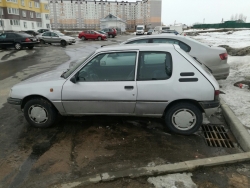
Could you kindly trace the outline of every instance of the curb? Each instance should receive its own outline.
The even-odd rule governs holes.
[[[57,188],[73,188],[73,187],[86,185],[96,183],[103,181],[104,182],[111,181],[122,178],[134,178],[144,176],[155,176],[173,173],[182,172],[192,171],[193,170],[200,167],[208,167],[227,164],[246,161],[250,161],[250,152],[244,152],[246,153],[235,154],[216,157],[201,159],[187,161],[178,163],[162,165],[157,166],[153,167],[144,167],[125,170],[121,171],[113,172],[109,172],[98,174],[91,176],[87,176],[68,183],[60,184],[52,186],[50,187]]]
[[[224,116],[226,121],[235,137],[238,142],[243,150],[247,152],[249,152],[250,150],[250,134],[249,134],[247,129],[246,128],[240,121],[236,116],[232,110],[230,108],[225,102],[222,98],[221,101],[221,107],[223,115]]]

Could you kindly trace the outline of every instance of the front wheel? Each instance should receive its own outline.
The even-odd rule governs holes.
[[[114,36],[110,34],[109,37],[110,38],[112,38]]]
[[[96,38],[100,41],[103,39],[100,37]]]
[[[33,46],[28,46],[28,49],[33,49],[35,47]]]
[[[66,46],[67,44],[68,43],[64,40],[61,41],[61,46]]]
[[[82,35],[81,40],[85,41],[83,40],[85,40],[87,39],[83,36]]]
[[[28,123],[35,127],[42,128],[44,128],[52,126],[55,122],[57,118],[58,114],[57,110],[55,108],[51,103],[46,100],[42,98],[33,98],[26,103],[24,107],[24,115]]]
[[[22,48],[21,44],[19,43],[15,43],[14,47],[15,47],[16,50],[21,50]]]
[[[195,105],[191,103],[185,102],[181,102],[174,105],[167,110],[165,117],[165,121],[166,125],[169,129],[171,131],[178,134],[188,135],[192,134],[198,130],[202,124],[203,118],[201,110]]]

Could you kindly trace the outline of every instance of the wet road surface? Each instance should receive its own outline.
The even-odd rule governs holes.
[[[160,119],[145,118],[93,116],[87,117],[65,117],[52,128],[42,129],[30,127],[23,117],[23,113],[15,109],[10,105],[6,103],[9,89],[15,84],[33,75],[56,68],[62,70],[68,68],[70,61],[85,56],[91,51],[101,46],[101,44],[109,44],[110,41],[80,41],[76,44],[64,48],[54,45],[46,47],[36,47],[33,55],[29,55],[13,60],[4,62],[0,62],[0,75],[4,74],[0,80],[0,110],[0,187],[39,187],[48,187],[55,184],[75,179],[84,176],[109,171],[115,171],[129,168],[178,162],[195,159],[242,152],[235,142],[235,148],[223,148],[207,147],[201,131],[196,134],[189,136],[183,136],[170,134],[164,127],[164,122]],[[220,124],[225,125],[220,114],[216,116]],[[14,70],[8,70],[14,67]]]

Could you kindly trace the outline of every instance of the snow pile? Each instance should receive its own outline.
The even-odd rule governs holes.
[[[209,45],[217,46],[222,45],[227,45],[234,48],[241,48],[245,47],[250,46],[250,30],[243,30],[241,31],[236,31],[231,33],[233,34],[228,34],[228,32],[219,32],[203,33],[199,33],[201,34],[192,38],[205,43]]]

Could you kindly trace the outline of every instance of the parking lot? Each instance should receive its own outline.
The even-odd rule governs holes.
[[[164,122],[162,119],[111,116],[63,117],[53,128],[42,129],[30,127],[23,117],[23,113],[15,109],[10,105],[6,103],[9,90],[12,86],[27,78],[52,69],[67,69],[71,61],[84,56],[88,54],[88,52],[98,48],[102,45],[106,45],[125,40],[133,36],[131,35],[125,35],[103,41],[83,41],[77,40],[76,44],[63,47],[59,45],[40,45],[31,50],[16,51],[11,49],[1,51],[0,62],[0,162],[1,169],[0,174],[0,187],[48,187],[61,182],[65,182],[89,175],[93,175],[97,173],[117,171],[133,168],[175,163],[190,160],[199,159],[243,152],[233,135],[226,124],[220,111],[209,119],[204,121],[203,126],[197,133],[190,136],[184,136],[172,134],[164,128]],[[208,136],[211,129],[215,129],[222,126],[221,134],[225,134],[229,137],[222,142],[217,138],[211,138]],[[146,186],[142,179],[139,184],[133,181],[131,185],[142,187]],[[117,182],[109,186],[121,186],[125,182]],[[200,186],[203,182],[198,179],[197,181]],[[213,139],[218,140],[213,143]],[[101,187],[105,185],[98,185]]]

